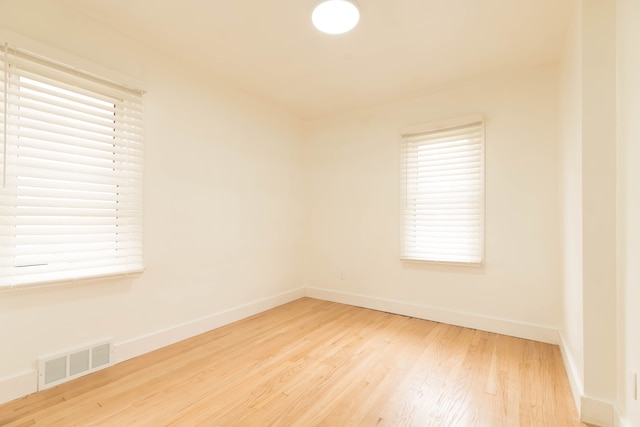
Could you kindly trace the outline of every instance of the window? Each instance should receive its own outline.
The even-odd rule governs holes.
[[[0,53],[0,192],[0,288],[30,284],[73,280],[142,271],[142,96],[140,91],[129,89],[81,71],[9,46],[4,44]]]
[[[484,124],[482,116],[475,115],[440,123],[435,123],[402,132],[401,143],[402,231],[401,258],[406,260],[482,264],[484,253],[484,155]]]

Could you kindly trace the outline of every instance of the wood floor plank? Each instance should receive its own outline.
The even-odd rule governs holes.
[[[318,426],[510,426],[587,426],[578,420],[559,350],[557,346],[308,298],[304,298],[45,391],[0,406],[0,426],[25,426]]]

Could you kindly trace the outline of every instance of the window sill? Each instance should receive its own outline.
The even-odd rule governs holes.
[[[407,258],[400,258],[401,263],[418,264],[426,265],[443,266],[451,267],[474,268],[484,268],[484,261],[476,262],[469,262],[447,261],[440,261],[426,260]]]
[[[103,281],[109,279],[113,279],[136,278],[141,276],[144,271],[144,267],[140,269],[126,272],[99,274],[89,276],[61,279],[43,280],[37,282],[13,285],[0,286],[0,294],[4,293],[24,291],[39,289],[64,287],[71,286],[75,286],[82,283],[90,282]]]

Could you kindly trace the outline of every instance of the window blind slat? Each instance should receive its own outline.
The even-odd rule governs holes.
[[[71,137],[105,143],[112,142],[115,137],[115,128],[106,129],[93,126],[79,122],[75,124],[71,122],[66,122],[50,117],[48,121],[41,113],[25,110],[19,120],[13,114],[8,121],[9,129],[14,128],[14,135],[17,137],[27,136],[29,132],[39,131],[41,135],[44,133]],[[130,139],[135,139],[133,134]]]
[[[418,171],[441,170],[445,170],[449,167],[455,167],[459,168],[476,166],[480,156],[478,152],[473,154],[464,156],[459,155],[437,156],[428,157],[431,160],[424,160],[429,155],[416,156],[416,159],[411,159],[402,163],[408,167],[415,167]]]
[[[66,146],[70,146],[74,147],[78,150],[90,150],[123,153],[130,153],[133,158],[138,158],[137,152],[142,153],[142,147],[139,141],[129,138],[120,138],[121,144],[114,146],[114,136],[118,138],[118,135],[113,135],[108,138],[101,138],[87,139],[80,136],[67,134],[62,134],[41,129],[24,127],[16,131],[10,136],[20,138],[22,143],[29,143],[29,141],[51,143],[56,143],[59,150]],[[53,146],[51,150],[56,150]]]
[[[38,110],[48,110],[52,111],[56,114],[62,114],[81,115],[91,120],[100,119],[113,119],[116,112],[116,107],[115,100],[105,101],[96,101],[85,96],[81,100],[78,92],[55,90],[54,86],[44,86],[40,83],[32,84],[33,81],[21,78],[18,85],[13,85],[7,93],[16,98],[16,105],[27,107]]]
[[[38,259],[46,260],[48,254],[82,253],[87,252],[92,250],[96,251],[101,250],[115,250],[119,248],[134,248],[138,247],[137,243],[126,241],[119,242],[120,241],[100,241],[90,242],[76,241],[72,243],[41,243],[32,245],[24,244],[17,245],[15,253],[17,257],[22,256],[34,256],[33,251],[36,246],[40,247],[41,254],[37,254]]]
[[[76,226],[71,227],[67,226],[59,226],[44,224],[45,225],[31,226],[22,226],[19,232],[19,236],[66,236],[73,239],[75,235],[87,235],[91,234],[99,235],[119,233],[120,237],[126,234],[121,232],[116,224],[111,225],[107,224]],[[0,233],[11,234],[13,231],[0,224]],[[139,227],[135,232],[142,231]]]
[[[75,114],[58,109],[51,108],[47,109],[39,108],[32,104],[16,104],[20,109],[20,122],[16,116],[8,117],[11,119],[8,124],[22,128],[29,128],[46,130],[50,132],[56,132],[64,134],[77,135],[81,136],[86,135],[90,137],[97,133],[112,137],[115,132],[121,132],[121,136],[126,133],[135,135],[137,124],[132,121],[126,121],[123,115],[114,114],[111,118],[111,123],[107,120],[100,117],[84,117],[87,115]],[[63,130],[59,130],[62,126]]]
[[[112,224],[120,226],[142,226],[142,222],[141,218],[131,218],[111,217],[107,218],[93,217],[78,217],[48,216],[45,222],[41,218],[25,216],[10,218],[11,209],[2,208],[6,210],[0,213],[0,226],[6,226],[5,231],[10,234],[8,230],[23,226],[56,226],[65,225],[69,226],[102,225]],[[9,214],[4,213],[9,211]]]
[[[58,200],[67,201],[67,205],[72,200],[76,200],[80,202],[89,201],[89,202],[106,201],[112,201],[111,193],[107,192],[84,192],[72,190],[67,190],[56,188],[42,188],[30,186],[25,186],[21,188],[21,197],[37,198],[41,198],[44,200]],[[128,189],[119,189],[125,197],[121,200],[126,201],[133,201],[138,200],[137,194]],[[129,199],[125,196],[129,194]]]

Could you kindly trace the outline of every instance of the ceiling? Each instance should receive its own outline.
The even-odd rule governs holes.
[[[218,79],[246,90],[302,118],[316,118],[340,111],[378,104],[430,91],[437,87],[499,69],[525,67],[553,60],[559,56],[573,2],[569,0],[358,0],[361,12],[361,21],[353,31],[342,35],[322,34],[311,25],[311,12],[318,0],[59,0],[144,44],[168,53],[187,63],[203,67]]]

